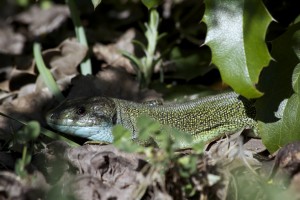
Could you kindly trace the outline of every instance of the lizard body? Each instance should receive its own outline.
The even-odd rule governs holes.
[[[251,101],[233,92],[228,92],[191,101],[182,103],[169,104],[163,105],[157,105],[143,104],[119,99],[103,97],[82,98],[65,101],[47,115],[47,123],[56,130],[92,140],[96,140],[110,143],[113,142],[112,127],[116,124],[121,124],[132,132],[132,139],[136,139],[138,132],[136,124],[137,118],[142,115],[147,115],[162,124],[167,125],[192,135],[193,137],[193,143],[200,142],[208,142],[221,137],[225,134],[231,134],[243,129],[256,129],[257,123],[255,120],[255,108]]]

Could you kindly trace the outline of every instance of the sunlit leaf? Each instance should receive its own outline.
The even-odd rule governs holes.
[[[217,66],[220,71],[223,81],[228,84],[237,92],[248,98],[254,98],[263,95],[255,87],[255,85],[258,81],[259,75],[263,67],[267,66],[271,58],[264,40],[267,28],[272,20],[272,18],[264,6],[261,0],[205,0],[205,13],[203,19],[207,26],[207,34],[205,42],[211,49],[212,53],[212,62]]]

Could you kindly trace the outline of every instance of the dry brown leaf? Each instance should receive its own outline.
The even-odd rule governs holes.
[[[48,186],[45,181],[44,177],[40,172],[36,171],[34,173],[26,177],[27,178],[20,179],[20,177],[10,172],[0,172],[0,188],[1,190],[0,195],[0,199],[16,199],[20,200],[24,199],[39,199],[43,197],[44,193],[48,190]]]
[[[47,88],[43,91],[37,92],[27,94],[26,96],[22,96],[17,98],[13,100],[8,99],[8,101],[3,102],[0,108],[0,112],[4,113],[14,118],[21,120],[28,121],[33,120],[37,120],[40,122],[44,122],[44,117],[46,110],[45,106],[49,106],[51,105],[44,103],[48,101],[52,96]],[[6,140],[10,138],[15,131],[19,129],[23,125],[15,121],[8,119],[0,115],[0,139]]]
[[[262,140],[260,139],[255,138],[251,138],[251,139],[247,141],[244,145],[245,150],[252,151],[250,152],[260,153],[266,150],[266,148],[262,142]]]
[[[11,81],[8,80],[6,80],[0,83],[0,89],[7,92],[9,91],[9,82]]]
[[[0,53],[10,54],[14,55],[18,55],[22,53],[25,41],[25,37],[22,34],[14,32],[11,26],[0,20]]]
[[[65,75],[72,75],[77,74],[77,70],[76,68],[81,62],[85,57],[87,52],[87,47],[77,42],[78,41],[74,38],[68,38],[60,44],[57,48],[51,49],[49,49],[43,52],[43,55],[46,65],[50,67],[54,77],[57,80],[64,78]]]
[[[28,85],[26,84],[31,84],[35,82],[37,77],[35,74],[30,73],[26,72],[29,70],[19,70],[15,68],[14,68],[10,74],[9,77],[9,91],[14,91],[18,90],[22,87]],[[34,92],[33,90],[32,92]]]
[[[15,21],[29,25],[29,31],[30,31],[32,35],[37,36],[51,32],[55,29],[57,28],[69,17],[70,13],[68,7],[65,5],[57,5],[53,4],[49,9],[43,9],[40,7],[36,5],[31,6],[30,9],[27,10],[19,14],[15,17]]]
[[[78,74],[77,67],[85,57],[87,52],[87,47],[79,43],[73,38],[67,39],[61,43],[58,47],[53,49],[49,49],[43,52],[43,56],[46,66],[50,67],[53,76],[60,87],[62,91],[70,84],[71,78]],[[37,84],[37,89],[45,87],[42,79],[38,77]]]
[[[133,53],[134,49],[132,42],[135,36],[135,32],[133,29],[129,29],[118,39],[116,43],[105,45],[99,43],[95,45],[94,44],[93,51],[94,53],[97,58],[97,59],[105,61],[107,64],[107,66],[118,67],[124,68],[128,73],[135,73],[134,69],[132,66],[131,62],[121,54],[120,50],[122,50],[126,51],[130,53]]]

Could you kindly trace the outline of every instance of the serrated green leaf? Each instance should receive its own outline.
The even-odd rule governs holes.
[[[260,79],[258,86],[259,89],[264,92],[264,96],[257,100],[256,104],[257,114],[257,119],[264,122],[274,122],[275,118],[273,113],[277,111],[279,104],[285,99],[290,97],[293,92],[292,83],[292,76],[295,66],[299,63],[299,59],[295,51],[297,44],[300,46],[298,40],[300,40],[295,37],[295,33],[300,30],[300,23],[290,26],[286,32],[272,42],[272,48],[271,55],[275,59],[271,61],[269,66],[262,71]]]
[[[300,116],[300,98],[298,94],[293,94],[288,101],[284,111],[283,118],[276,122],[270,123],[265,123],[259,122],[259,132],[261,137],[264,144],[270,152],[275,152],[279,148],[290,142],[300,140],[300,122],[299,124]]]
[[[255,88],[255,85],[258,81],[259,75],[263,67],[267,66],[271,58],[264,40],[267,28],[272,20],[272,18],[260,0],[205,0],[205,7],[206,7],[203,20],[206,24],[208,29],[205,43],[211,48],[212,54],[212,62],[217,66],[220,71],[223,81],[228,84],[237,92],[248,98],[254,98],[259,97],[263,94]]]
[[[299,60],[300,58],[300,30],[297,30],[293,35],[293,44],[292,46],[295,53]]]
[[[102,0],[91,0],[94,7],[95,10],[96,8],[99,4],[100,4]]]
[[[150,10],[152,8],[156,7],[162,3],[162,0],[142,0],[142,3]]]
[[[294,141],[300,140],[300,122],[299,124],[300,116],[300,93],[298,85],[300,84],[299,78],[300,76],[300,64],[298,64],[294,71],[293,78],[293,85],[296,85],[295,90],[295,94],[292,95],[288,100],[283,112],[283,117],[279,121],[271,123],[265,123],[259,122],[259,132],[263,142],[270,152],[275,152],[279,148],[288,143]]]
[[[295,92],[300,93],[300,80],[299,82],[300,76],[300,64],[298,64],[295,69],[293,73],[292,80],[292,84],[294,91],[297,91]]]

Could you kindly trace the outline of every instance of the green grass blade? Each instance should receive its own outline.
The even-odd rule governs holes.
[[[85,33],[84,28],[81,23],[76,5],[74,1],[75,0],[66,0],[66,2],[70,10],[72,20],[74,24],[75,28],[76,37],[80,44],[82,44],[88,47],[88,45]],[[81,72],[83,75],[92,74],[92,71],[91,62],[89,58],[86,58],[80,65]]]
[[[43,80],[48,88],[56,98],[60,101],[64,100],[64,97],[58,87],[49,69],[46,67],[41,54],[41,49],[40,44],[35,42],[33,46],[33,52],[36,63],[38,70],[41,75]]]

